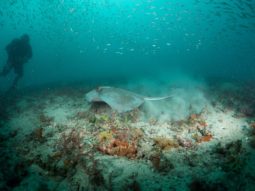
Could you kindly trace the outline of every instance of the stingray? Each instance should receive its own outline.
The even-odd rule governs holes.
[[[103,86],[104,87],[99,87],[87,93],[85,97],[87,101],[91,103],[98,102],[103,102],[110,106],[112,109],[117,111],[117,112],[121,113],[133,110],[139,107],[147,101],[155,101],[167,99],[171,97],[172,96],[156,97],[146,97],[130,91],[118,88],[113,87],[109,87]]]

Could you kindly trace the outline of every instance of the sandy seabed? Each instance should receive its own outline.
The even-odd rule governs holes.
[[[0,129],[0,190],[63,191],[118,190],[146,191],[189,190],[193,191],[204,190],[209,191],[238,190],[255,191],[255,86],[247,84],[224,83],[214,85],[208,85],[207,88],[195,87],[190,90],[182,87],[171,89],[172,100],[159,103],[147,104],[130,112],[119,114],[105,104],[92,104],[85,102],[84,95],[92,88],[84,87],[64,87],[24,91],[8,99],[1,98]]]

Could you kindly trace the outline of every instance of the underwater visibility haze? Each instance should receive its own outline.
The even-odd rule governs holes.
[[[255,0],[1,0],[0,7],[0,190],[53,190],[57,191],[108,190],[181,190],[212,190],[216,191],[229,190],[255,190],[255,41]]]
[[[184,0],[178,1],[162,0],[146,1],[140,0],[136,1],[130,0],[100,0],[96,1],[88,0],[79,0],[75,1],[61,0],[44,1],[38,0],[33,1],[21,0],[3,0],[1,4],[1,43],[2,51],[12,39],[21,36],[24,32],[30,35],[34,54],[33,59],[27,66],[27,71],[23,82],[24,86],[37,83],[72,80],[103,77],[112,78],[121,76],[129,78],[146,75],[152,78],[156,74],[160,72],[173,73],[176,69],[203,77],[211,76],[231,78],[254,78],[254,24],[254,1],[190,1]],[[7,55],[3,50],[0,54],[3,65]]]

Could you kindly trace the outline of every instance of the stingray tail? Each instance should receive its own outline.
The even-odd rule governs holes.
[[[172,97],[173,96],[166,96],[162,97],[145,97],[144,100],[149,101],[158,101],[168,99]]]

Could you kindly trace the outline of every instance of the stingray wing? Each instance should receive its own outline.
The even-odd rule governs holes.
[[[99,101],[107,103],[110,107],[120,113],[129,111],[134,109],[138,107],[144,103],[144,99],[143,96],[134,93],[129,91],[117,88],[109,87],[100,87],[95,90],[93,90],[85,95],[88,102],[95,102]]]

